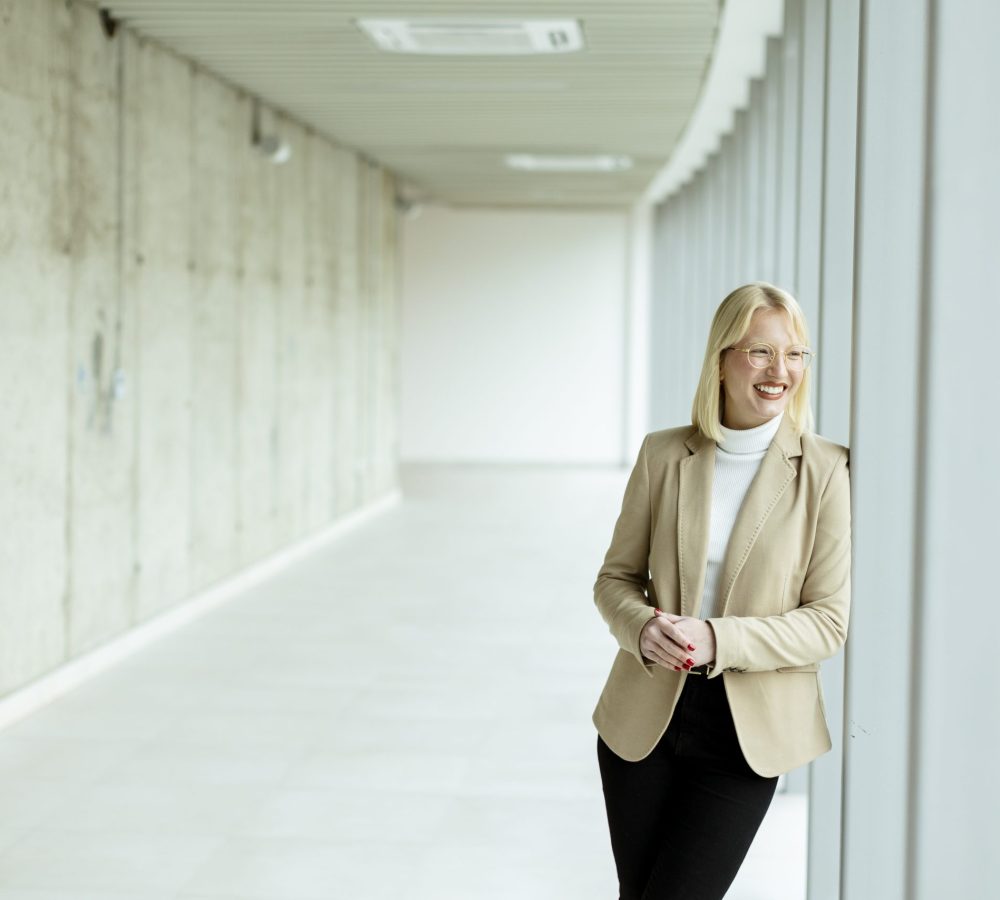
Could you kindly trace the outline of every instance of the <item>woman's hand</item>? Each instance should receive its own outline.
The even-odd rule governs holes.
[[[674,670],[682,670],[714,660],[716,650],[715,637],[712,627],[705,620],[665,613],[655,607],[655,614],[644,626],[640,636],[640,648],[643,656],[653,662]]]

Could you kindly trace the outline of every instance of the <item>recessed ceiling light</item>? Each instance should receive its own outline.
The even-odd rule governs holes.
[[[578,20],[527,20],[496,18],[446,17],[409,19],[358,19],[354,22],[380,48],[389,52],[448,55],[500,55],[574,52],[583,48],[582,31]]]
[[[622,155],[557,155],[519,154],[509,154],[504,158],[507,167],[524,171],[543,172],[614,172],[632,168],[633,162],[630,157]]]

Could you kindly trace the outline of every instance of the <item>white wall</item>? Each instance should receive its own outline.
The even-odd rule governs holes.
[[[628,213],[426,207],[418,217],[403,223],[401,459],[412,461],[620,463],[624,459],[628,229]]]

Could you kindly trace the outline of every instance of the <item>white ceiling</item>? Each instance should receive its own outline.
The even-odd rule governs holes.
[[[114,17],[338,141],[383,164],[402,178],[410,197],[464,205],[624,206],[636,201],[665,164],[693,112],[711,59],[719,16],[719,0],[386,0],[101,0]],[[540,56],[434,57],[379,51],[351,20],[358,17],[465,16],[487,16],[580,19],[587,47],[581,52]],[[634,168],[622,172],[557,174],[518,172],[504,168],[503,156],[510,153],[627,154],[634,158]]]

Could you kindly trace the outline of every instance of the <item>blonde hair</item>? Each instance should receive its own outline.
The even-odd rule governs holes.
[[[740,286],[727,295],[716,311],[711,326],[701,374],[692,405],[692,424],[708,437],[720,443],[723,438],[720,426],[723,398],[720,376],[722,351],[742,339],[747,333],[754,312],[761,308],[783,309],[789,317],[794,332],[801,343],[809,345],[808,331],[804,315],[798,303],[791,294],[767,282],[757,281]],[[792,421],[795,435],[814,430],[814,418],[810,400],[810,383],[812,366],[803,373],[798,389],[788,402],[785,412]]]

